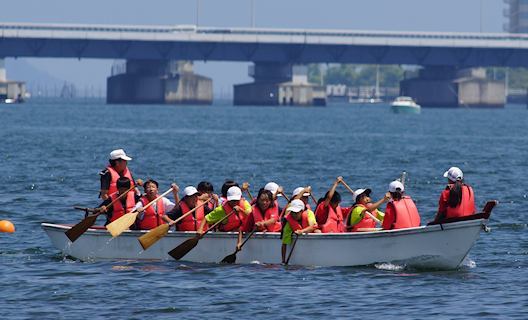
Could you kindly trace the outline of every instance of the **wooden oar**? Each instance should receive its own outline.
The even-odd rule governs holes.
[[[100,211],[94,214],[86,216],[83,220],[65,232],[66,235],[72,243],[76,240],[85,232],[92,226],[95,224],[97,217],[101,214],[105,212]],[[108,205],[105,207],[109,208],[122,198],[129,192],[133,190],[135,187],[134,185],[125,192],[121,194]],[[83,208],[78,207],[74,207],[75,209],[88,211],[97,212],[93,209]]]
[[[189,252],[197,245],[199,240],[205,236],[209,231],[214,229],[218,225],[235,213],[234,209],[233,211],[207,229],[205,232],[185,241],[170,251],[168,254],[175,259],[178,260],[185,256]]]
[[[285,265],[288,265],[294,249],[297,241],[299,237],[299,234],[295,233],[296,236],[292,245],[292,247],[286,261],[285,260]]]
[[[227,256],[222,259],[221,263],[233,264],[236,260],[236,254],[241,250],[244,245],[252,236],[257,230],[257,228],[253,229],[242,243],[239,250],[238,246],[233,253]]]
[[[287,195],[283,192],[279,193],[282,194],[282,195],[288,203],[289,201],[290,203],[290,200]]]
[[[152,229],[145,234],[138,238],[138,240],[145,251],[147,249],[167,234],[170,228],[170,224],[165,223]],[[191,214],[198,209],[210,202],[212,198],[211,198],[200,205],[194,208],[183,215],[177,219],[171,224],[175,224],[177,223]]]
[[[364,212],[371,218],[378,223],[381,224],[382,222],[372,214],[368,211],[365,210]],[[347,184],[343,179],[341,182],[345,187],[346,188],[353,194],[354,194],[354,192]]]
[[[112,222],[106,226],[107,230],[110,232],[113,237],[118,237],[121,233],[129,228],[135,221],[139,212],[136,210],[134,210],[129,213],[124,214],[123,216]],[[172,187],[165,192],[150,202],[146,205],[142,207],[144,210],[154,204],[160,199],[165,196],[172,191]]]
[[[249,186],[250,186],[248,182],[244,182],[242,188],[245,192],[246,191],[249,197],[250,201],[253,201],[254,197],[252,195],[249,190]]]

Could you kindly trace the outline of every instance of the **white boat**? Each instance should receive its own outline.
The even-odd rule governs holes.
[[[411,97],[403,96],[399,96],[401,97],[398,97],[393,101],[391,105],[391,109],[396,113],[408,113],[419,114],[421,111],[421,106],[416,103]]]
[[[290,265],[317,266],[355,266],[389,262],[422,268],[453,269],[459,266],[478,238],[481,230],[485,227],[489,213],[485,215],[481,213],[470,220],[398,230],[326,234],[306,234],[299,237],[290,260]],[[148,231],[126,231],[116,238],[112,238],[105,228],[89,229],[73,243],[64,234],[71,226],[58,224],[42,223],[42,227],[50,238],[53,245],[65,255],[85,261],[108,259],[163,260],[173,259],[168,252],[186,240],[195,236],[196,232],[183,232],[171,231],[147,250],[143,250],[137,238]],[[234,252],[238,233],[230,232],[211,232],[199,241],[198,245],[182,258],[182,261],[213,263],[218,263],[226,256]],[[279,233],[256,233],[237,255],[237,263],[246,264],[257,262],[269,264],[281,264],[281,242]]]

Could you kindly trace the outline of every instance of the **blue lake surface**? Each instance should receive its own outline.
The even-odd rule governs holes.
[[[0,310],[4,319],[128,319],[273,318],[472,319],[526,319],[528,315],[528,237],[527,233],[528,155],[528,114],[525,106],[508,106],[501,110],[450,109],[423,109],[420,115],[393,114],[387,106],[330,106],[325,108],[202,106],[182,106],[106,105],[102,102],[46,100],[17,105],[0,105],[0,180],[0,219],[12,220],[17,229],[15,234],[0,233]],[[391,180],[398,178],[403,170],[408,171],[407,192],[415,199],[424,224],[434,216],[439,195],[445,184],[442,173],[452,166],[459,166],[474,189],[479,209],[489,199],[500,200],[490,219],[491,233],[483,233],[461,268],[453,271],[414,270],[391,264],[350,268],[288,267],[276,265],[246,265],[226,266],[175,262],[108,261],[85,263],[65,258],[54,248],[40,226],[41,222],[76,223],[82,218],[82,212],[71,209],[74,205],[93,206],[98,205],[99,171],[106,166],[109,151],[123,147],[134,159],[128,164],[136,178],[154,178],[160,182],[160,190],[166,190],[172,181],[185,186],[209,179],[218,191],[226,178],[250,182],[255,192],[268,181],[277,181],[290,193],[296,186],[311,185],[316,195],[322,196],[340,174],[352,188],[372,188],[375,200],[382,196]],[[351,203],[350,195],[340,188],[345,204]]]

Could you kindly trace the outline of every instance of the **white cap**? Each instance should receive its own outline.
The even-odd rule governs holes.
[[[127,156],[124,150],[122,149],[115,149],[117,150],[113,150],[110,154],[110,160],[113,160],[120,159],[128,161],[132,160],[132,158]]]
[[[292,194],[292,197],[294,197],[301,193],[304,189],[304,187],[299,187],[295,189],[294,190]],[[310,193],[306,192],[302,194],[304,195],[302,196],[310,196]]]
[[[403,192],[404,190],[404,186],[400,181],[396,180],[394,181],[392,181],[389,185],[388,191],[390,192],[394,192],[398,191],[398,189]]]
[[[273,194],[275,195],[276,194],[279,187],[280,186],[276,183],[274,182],[270,182],[265,185],[264,189],[269,191]]]
[[[197,189],[193,186],[188,186],[184,188],[183,192],[185,196],[191,196],[198,193]]]
[[[240,200],[242,195],[242,192],[240,188],[236,186],[231,186],[227,191],[227,199],[228,201],[235,200]]]
[[[462,180],[463,178],[463,172],[457,167],[452,167],[447,171],[445,172],[443,176],[454,182],[458,180]]]
[[[371,191],[371,189],[366,188],[368,189],[366,189],[359,189],[355,190],[352,196],[352,201],[355,202],[356,202],[356,198],[360,195],[366,192],[367,196],[370,195]]]
[[[302,200],[296,199],[294,201],[293,199],[285,211],[289,211],[298,212],[304,211],[305,207],[304,203]]]

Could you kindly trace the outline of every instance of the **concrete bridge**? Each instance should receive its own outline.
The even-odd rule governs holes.
[[[256,82],[235,87],[235,104],[310,104],[319,99],[317,87],[308,83],[305,64],[312,63],[404,64],[425,66],[419,77],[402,82],[402,93],[413,96],[426,105],[459,105],[461,84],[467,84],[470,95],[465,98],[466,104],[501,105],[487,97],[501,95],[504,102],[504,86],[486,79],[479,73],[458,72],[463,69],[488,66],[507,67],[528,67],[528,35],[508,34],[374,31],[232,28],[197,27],[192,25],[158,26],[137,26],[4,23],[0,27],[0,57],[37,57],[122,59],[127,60],[126,72],[108,79],[108,102],[192,102],[194,96],[197,103],[207,102],[211,88],[210,79],[194,75],[189,65],[173,61],[247,61],[255,63],[249,70]],[[304,92],[305,100],[298,100],[299,92]],[[139,96],[129,95],[139,89]],[[428,101],[429,96],[438,96]]]

